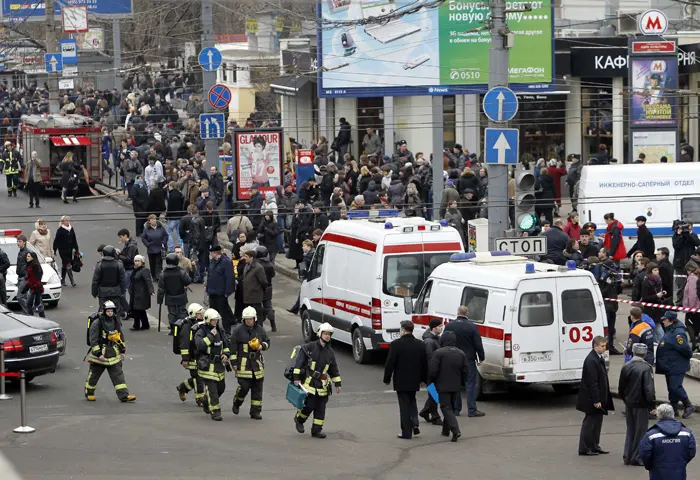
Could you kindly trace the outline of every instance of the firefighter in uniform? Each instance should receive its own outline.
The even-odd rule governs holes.
[[[136,399],[135,395],[130,395],[126,384],[122,366],[122,362],[125,356],[126,348],[121,323],[116,313],[117,307],[112,301],[106,301],[103,305],[103,312],[98,319],[91,323],[89,333],[90,352],[88,357],[89,371],[85,386],[85,396],[88,401],[96,401],[95,391],[98,381],[105,369],[108,371],[118,397],[121,402],[132,402]]]
[[[337,394],[341,392],[341,378],[331,343],[333,328],[328,322],[320,325],[317,333],[319,337],[318,341],[305,344],[299,353],[293,373],[293,377],[295,385],[303,385],[307,395],[304,407],[298,411],[294,418],[296,429],[299,433],[304,433],[304,424],[313,411],[314,417],[311,433],[314,438],[326,438],[326,434],[322,432],[324,424],[326,406],[331,390],[331,382],[335,385]]]
[[[6,180],[8,195],[8,197],[17,196],[17,188],[20,170],[22,169],[22,158],[19,152],[12,148],[12,144],[9,141],[5,143],[5,153],[3,157],[4,167],[4,172],[6,176]]]
[[[209,408],[212,420],[221,421],[220,396],[225,392],[225,378],[226,366],[229,362],[230,351],[227,338],[219,328],[218,322],[222,319],[220,315],[216,310],[209,308],[204,313],[204,324],[197,331],[195,335],[195,342],[197,353],[197,373],[204,383],[207,389],[209,397]]]
[[[205,308],[199,304],[193,302],[187,309],[188,315],[177,328],[174,334],[179,335],[179,341],[181,360],[181,364],[185,369],[189,370],[190,378],[184,381],[177,386],[177,390],[181,401],[186,401],[186,396],[188,392],[194,390],[197,405],[203,408],[205,413],[209,414],[208,404],[205,387],[203,381],[198,376],[197,370],[195,341],[194,340],[196,330],[203,324]]]
[[[235,393],[232,410],[234,414],[238,415],[241,406],[250,390],[251,396],[250,417],[257,420],[261,420],[264,371],[264,363],[262,352],[269,349],[270,341],[262,325],[256,322],[256,310],[252,307],[246,307],[242,313],[243,323],[235,327],[232,336],[232,345],[235,341],[233,359],[233,363],[239,385]]]

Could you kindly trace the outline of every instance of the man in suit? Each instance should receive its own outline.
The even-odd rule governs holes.
[[[420,435],[417,404],[416,399],[416,393],[420,388],[421,383],[425,383],[427,378],[427,355],[424,344],[413,336],[414,324],[410,321],[401,321],[400,338],[391,343],[384,373],[384,383],[388,386],[393,376],[393,385],[397,395],[399,404],[401,433],[397,437],[403,439],[411,439],[413,435]]]
[[[606,337],[596,336],[593,340],[593,348],[584,361],[581,381],[576,409],[585,413],[581,428],[579,444],[579,455],[592,456],[610,453],[601,448],[599,443],[603,420],[603,416],[607,415],[608,411],[615,411],[610,390],[608,377],[603,356],[608,346]]]
[[[445,328],[445,331],[450,331],[455,333],[456,337],[457,346],[465,355],[467,360],[468,372],[465,385],[466,389],[466,398],[469,417],[482,417],[486,414],[477,409],[476,401],[477,393],[477,378],[478,374],[477,367],[485,358],[482,340],[476,324],[468,319],[468,307],[462,304],[458,309],[456,319],[448,324]],[[456,403],[453,407],[455,415],[459,417],[462,406],[461,395],[456,395]]]

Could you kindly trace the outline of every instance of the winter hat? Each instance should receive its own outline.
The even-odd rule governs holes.
[[[454,183],[452,179],[448,179],[445,186],[448,187],[454,187]]]
[[[632,345],[632,351],[633,355],[642,356],[646,355],[648,348],[646,344],[640,343],[636,343]]]
[[[675,322],[677,320],[677,316],[676,312],[672,311],[666,311],[662,317],[661,320],[668,319]]]
[[[272,192],[266,192],[266,199],[269,200],[275,199],[274,198],[274,193]]]
[[[431,330],[437,327],[443,323],[441,319],[436,318],[432,318],[429,322],[429,329],[431,329]]]

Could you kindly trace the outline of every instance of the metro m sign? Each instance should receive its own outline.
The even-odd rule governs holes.
[[[648,10],[640,16],[638,26],[641,33],[645,35],[663,35],[666,31],[668,27],[668,20],[664,13],[658,10]]]

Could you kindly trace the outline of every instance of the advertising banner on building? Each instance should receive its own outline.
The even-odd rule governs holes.
[[[79,33],[76,36],[79,51],[104,51],[104,32],[102,28],[91,28],[87,32]]]
[[[677,110],[678,66],[675,56],[666,56],[659,58],[645,58],[633,57],[630,62],[631,68],[630,72],[632,95],[630,117],[631,125],[674,127],[677,123]]]
[[[283,133],[281,129],[260,129],[256,130],[236,130],[234,134],[237,189],[237,200],[246,200],[250,198],[250,189],[255,186],[261,193],[269,192],[275,192],[277,186],[282,185],[283,171],[282,167],[283,153]]]
[[[319,97],[343,97],[421,95],[445,95],[484,92],[489,80],[489,51],[491,40],[489,30],[473,31],[489,23],[489,3],[481,0],[449,0],[436,6],[426,4],[422,7],[413,0],[328,0],[320,4],[319,63],[324,69],[319,75]],[[509,81],[515,90],[549,89],[554,77],[552,0],[530,2],[532,11],[508,12],[506,20],[510,31],[514,33],[514,45],[509,54]]]
[[[661,131],[657,130],[653,131],[638,131],[634,130],[632,137],[632,144],[633,160],[639,157],[640,153],[645,155],[644,163],[660,163],[661,157],[666,157],[666,163],[676,163],[676,157],[677,148],[676,139],[676,131]]]
[[[133,14],[133,5],[132,0],[71,0],[67,2],[55,2],[55,16],[61,16],[61,4],[64,3],[70,6],[87,6],[89,14],[104,16],[110,18],[116,18],[129,16]],[[23,21],[45,21],[45,12],[44,3],[39,3],[25,2],[18,0],[2,0],[2,12],[3,20],[13,21],[19,18]]]

